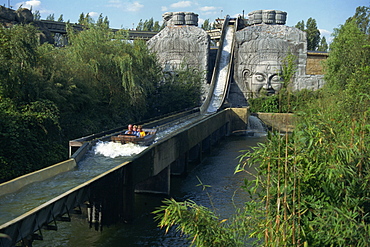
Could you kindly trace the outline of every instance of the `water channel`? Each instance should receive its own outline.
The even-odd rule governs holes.
[[[265,140],[264,136],[255,136],[253,137],[244,135],[242,136],[231,136],[226,138],[217,146],[213,148],[208,156],[204,159],[202,163],[192,168],[185,177],[171,177],[171,196],[178,200],[190,199],[201,205],[209,207],[214,207],[216,213],[226,218],[233,214],[237,208],[242,206],[247,197],[244,191],[240,188],[246,175],[243,173],[234,174],[234,170],[238,162],[238,156],[242,154],[241,150],[245,150]],[[175,231],[171,231],[166,235],[163,230],[156,227],[156,222],[154,222],[152,212],[154,208],[160,205],[164,197],[158,195],[136,194],[136,214],[138,215],[132,223],[123,223],[103,228],[103,231],[97,231],[93,228],[90,229],[85,216],[73,215],[71,222],[58,222],[58,231],[42,231],[44,241],[34,241],[34,246],[38,247],[65,246],[99,246],[103,247],[110,246],[189,246],[189,243]],[[122,159],[120,158],[111,158],[118,152],[123,152],[118,147],[115,151],[110,147],[102,145],[98,154],[92,155],[93,159],[111,159]],[[205,185],[211,186],[205,191],[198,185],[200,180]],[[104,149],[109,150],[109,154],[105,153]],[[89,161],[89,157],[85,160]]]

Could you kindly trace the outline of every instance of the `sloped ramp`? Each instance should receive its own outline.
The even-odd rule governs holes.
[[[232,19],[227,15],[224,22],[220,42],[220,47],[217,54],[215,66],[212,77],[211,85],[210,90],[204,103],[200,108],[202,114],[217,112],[216,111],[220,108],[224,102],[228,90],[230,78],[234,46],[234,40],[235,32],[237,28],[237,19]]]

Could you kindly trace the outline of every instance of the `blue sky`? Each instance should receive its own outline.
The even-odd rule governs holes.
[[[50,14],[54,14],[56,20],[62,14],[65,21],[69,20],[73,23],[77,21],[81,13],[89,13],[94,19],[101,14],[108,17],[112,28],[131,28],[136,27],[140,19],[146,20],[153,17],[155,21],[162,21],[162,14],[166,12],[184,11],[197,13],[199,16],[199,23],[203,23],[206,18],[213,22],[216,18],[220,18],[229,15],[233,17],[243,14],[243,10],[246,17],[249,12],[256,10],[265,9],[283,10],[287,12],[287,26],[293,26],[299,21],[304,20],[305,22],[311,17],[316,20],[319,29],[328,39],[335,28],[344,23],[347,18],[354,15],[357,6],[370,6],[370,0],[235,0],[231,1],[223,0],[185,0],[181,1],[171,0],[79,0],[72,1],[68,0],[31,0],[27,1],[11,0],[0,0],[0,4],[7,7],[9,5],[16,9],[21,5],[25,7],[40,11],[41,17],[44,20]]]

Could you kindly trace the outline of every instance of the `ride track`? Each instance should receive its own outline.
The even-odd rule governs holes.
[[[64,220],[70,221],[70,215],[75,209],[88,200],[92,189],[99,186],[99,181],[110,179],[108,174],[121,169],[136,156],[120,158],[104,170],[95,169],[96,172],[87,172],[82,169],[74,169],[70,171],[27,186],[18,191],[0,196],[0,232],[7,235],[12,239],[4,238],[0,238],[0,246],[6,247],[13,246],[21,240],[25,241],[27,238],[36,239],[42,239],[42,234],[41,229],[57,229],[57,220]],[[201,109],[194,109],[166,116],[143,123],[136,123],[143,125],[144,128],[157,128],[157,133],[156,142],[171,135],[177,131],[190,125],[203,120],[213,114],[221,107],[227,93],[232,59],[233,33],[234,35],[237,25],[237,21],[231,22],[227,16],[222,32],[221,42],[216,61],[216,67],[214,71],[212,80],[211,91]],[[78,168],[88,152],[99,142],[109,140],[111,136],[123,130],[123,127],[111,130],[70,141],[70,157],[75,160]],[[67,178],[69,174],[73,179]],[[221,60],[222,66],[219,65]]]

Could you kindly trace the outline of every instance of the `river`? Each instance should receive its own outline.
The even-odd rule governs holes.
[[[171,178],[171,196],[178,200],[190,199],[201,205],[213,208],[215,212],[223,218],[227,218],[235,212],[235,209],[242,206],[247,197],[246,193],[241,188],[246,174],[242,173],[234,174],[234,170],[238,162],[238,156],[242,154],[241,150],[245,150],[256,145],[259,142],[263,142],[266,137],[231,136],[222,140],[220,144],[212,149],[209,155],[204,159],[202,163],[192,168],[186,176]],[[78,215],[72,215],[72,222],[58,222],[58,231],[42,231],[44,241],[35,241],[33,246],[37,247],[68,246],[74,247],[85,246],[97,247],[128,246],[189,246],[189,242],[174,231],[165,234],[163,230],[158,228],[153,219],[152,211],[161,204],[164,196],[143,194],[136,194],[136,212],[139,216],[131,223],[122,223],[107,227],[104,227],[102,231],[97,231],[93,228],[89,228],[86,217]],[[202,184],[211,186],[205,190],[199,185],[201,180]]]

